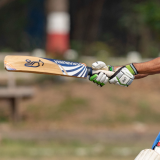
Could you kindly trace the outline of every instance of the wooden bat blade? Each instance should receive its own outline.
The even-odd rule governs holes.
[[[46,58],[42,58],[30,56],[23,56],[9,55],[5,57],[4,62],[4,66],[7,71],[16,72],[26,72],[31,73],[48,74],[64,76],[82,78],[87,78],[88,72],[87,66],[85,66],[85,64],[74,62],[59,60]]]

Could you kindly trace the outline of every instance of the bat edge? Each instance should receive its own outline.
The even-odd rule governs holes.
[[[55,76],[53,75],[58,76],[71,77],[76,78],[87,79],[87,77],[81,77],[73,76],[58,74],[53,73],[55,74],[51,73],[41,72],[30,71],[18,70],[7,70],[7,69],[5,66],[6,71],[11,72],[20,72],[31,73],[40,74],[51,75]]]

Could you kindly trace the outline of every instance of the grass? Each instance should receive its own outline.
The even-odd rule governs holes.
[[[130,144],[118,144],[120,143],[114,144],[104,144],[90,143],[90,144],[79,142],[71,141],[73,142],[69,142],[47,141],[24,141],[20,140],[18,141],[7,139],[1,141],[0,150],[0,159],[7,159],[12,158],[17,160],[19,158],[23,158],[27,160],[34,159],[34,160],[39,159],[44,159],[48,160],[53,159],[72,159],[73,157],[76,159],[80,159],[89,160],[91,159],[100,160],[106,159],[110,160],[118,158],[119,159],[123,159],[123,160],[128,158],[128,160],[133,159],[138,154],[140,150],[146,148],[146,144],[138,144],[134,143]]]

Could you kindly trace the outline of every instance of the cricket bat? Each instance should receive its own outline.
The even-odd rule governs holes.
[[[4,66],[7,71],[14,72],[25,72],[32,73],[47,74],[65,76],[70,77],[83,78],[87,78],[88,75],[91,75],[90,76],[94,74],[92,68],[85,65],[86,64],[80,63],[67,61],[54,59],[46,58],[42,58],[30,56],[29,56],[10,55],[9,55],[5,57],[4,62]],[[108,70],[107,66],[105,69],[110,74],[114,74],[109,71]]]

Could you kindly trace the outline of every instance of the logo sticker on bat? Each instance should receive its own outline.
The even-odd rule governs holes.
[[[26,62],[25,65],[27,67],[37,67],[45,65],[43,64],[45,63],[40,60],[38,61],[32,61],[28,59],[26,59],[27,64]]]

